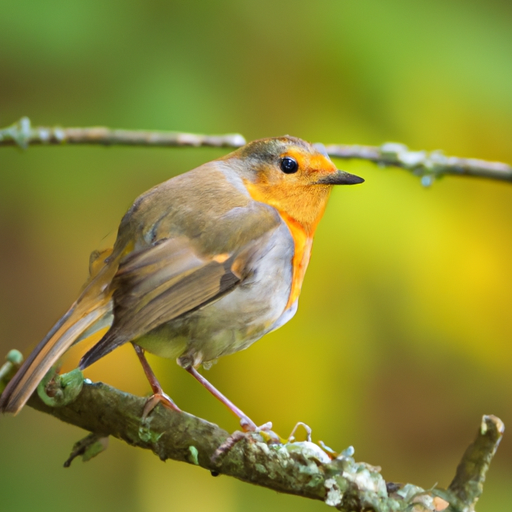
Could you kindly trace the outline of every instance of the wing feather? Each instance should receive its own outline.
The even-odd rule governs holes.
[[[199,256],[189,240],[184,237],[164,240],[155,245],[136,253],[130,254],[121,264],[113,281],[114,295],[114,322],[111,328],[106,334],[81,360],[80,367],[85,368],[117,347],[126,342],[138,338],[163,324],[195,311],[219,299],[239,284],[244,277],[237,269],[245,267],[244,261],[249,259],[258,245],[254,242],[226,259],[220,258]]]

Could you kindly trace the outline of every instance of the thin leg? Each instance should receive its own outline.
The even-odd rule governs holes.
[[[145,374],[149,382],[153,392],[153,396],[149,397],[144,407],[142,418],[143,420],[148,416],[158,403],[162,403],[164,406],[179,412],[181,411],[167,394],[164,393],[162,388],[144,355],[144,351],[140,346],[133,344],[134,348],[143,368]]]
[[[213,395],[226,406],[236,416],[240,419],[240,425],[245,432],[249,432],[263,430],[268,430],[272,427],[271,423],[266,424],[258,428],[255,423],[227,398],[210,383],[194,368],[191,366],[184,368],[197,380]]]

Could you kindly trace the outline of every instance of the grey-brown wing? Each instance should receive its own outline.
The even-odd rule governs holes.
[[[244,261],[250,258],[252,244],[233,255],[223,254],[208,258],[199,256],[187,239],[182,237],[164,240],[155,245],[127,256],[121,264],[113,281],[114,295],[114,321],[110,330],[81,360],[80,367],[85,368],[118,346],[142,335],[165,323],[205,306],[218,299],[238,285],[243,277],[242,272],[235,270],[244,268]]]
[[[283,222],[274,208],[251,200],[245,207],[229,208],[225,211],[213,212],[210,218],[205,217],[203,231],[162,238],[125,256],[122,260],[112,283],[114,305],[113,309],[114,321],[109,331],[81,360],[80,367],[85,368],[118,346],[141,336],[164,324],[205,306],[229,293],[251,273],[251,264],[254,258],[264,257],[260,248],[267,246],[265,242]],[[167,228],[158,230],[162,236],[179,230],[172,228],[177,221],[171,211]],[[159,219],[159,226],[167,225],[166,217]]]

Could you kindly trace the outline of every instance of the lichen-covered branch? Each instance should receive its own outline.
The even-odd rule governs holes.
[[[504,424],[500,419],[492,415],[483,417],[480,430],[475,441],[467,449],[457,469],[455,477],[449,487],[449,491],[456,500],[451,499],[453,503],[457,503],[461,512],[472,512],[476,503],[483,491],[483,484],[485,480],[485,475],[489,468],[490,463],[500,443],[504,430]]]
[[[146,399],[127,394],[104,384],[77,380],[78,371],[66,376],[56,375],[46,380],[28,402],[29,406],[92,433],[77,443],[65,465],[69,466],[76,456],[82,456],[86,461],[106,448],[108,436],[113,436],[135,446],[151,450],[162,460],[171,459],[196,465],[211,471],[213,475],[222,474],[277,491],[322,501],[342,511],[372,511],[379,512],[412,510],[470,512],[481,493],[485,475],[503,433],[503,424],[497,417],[485,416],[475,441],[467,451],[448,490],[432,489],[427,491],[412,484],[396,484],[385,481],[377,467],[355,462],[351,448],[337,454],[310,441],[298,442],[281,440],[273,433],[230,434],[217,426],[197,417],[158,406],[145,421],[140,420]],[[7,363],[0,369],[0,384],[4,385],[19,364],[15,351],[10,352]]]
[[[202,135],[174,132],[121,130],[110,129],[105,127],[73,128],[51,127],[32,127],[29,119],[25,117],[8,127],[0,130],[0,146],[12,146],[16,145],[25,149],[30,145],[94,144],[99,145],[162,146],[205,146],[237,148],[245,144],[244,136],[238,134],[216,135]],[[329,155],[334,158],[363,160],[372,162],[385,167],[392,166],[405,169],[420,177],[425,186],[430,185],[436,178],[446,175],[477,177],[512,182],[512,166],[504,163],[465,158],[445,156],[441,151],[411,151],[405,145],[398,143],[386,143],[380,146],[342,145],[327,145],[326,148]]]

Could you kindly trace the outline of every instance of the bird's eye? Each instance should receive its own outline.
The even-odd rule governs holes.
[[[281,161],[280,167],[283,172],[287,174],[291,174],[297,172],[299,167],[297,162],[294,158],[288,157],[284,157]]]

